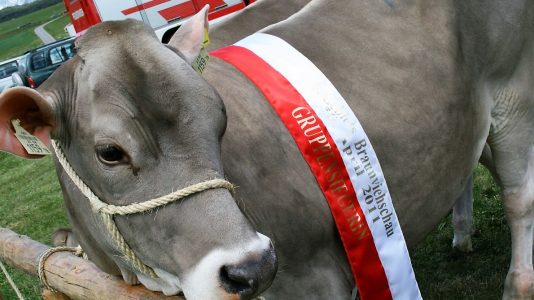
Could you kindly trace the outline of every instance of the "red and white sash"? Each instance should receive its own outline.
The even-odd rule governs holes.
[[[358,120],[346,102],[333,85],[315,65],[293,47],[281,39],[268,34],[256,33],[231,46],[213,51],[211,55],[227,61],[241,71],[256,85],[273,107],[293,137],[314,175],[329,205],[341,237],[362,300],[401,299],[422,299],[420,294],[404,239],[379,162],[368,138]]]

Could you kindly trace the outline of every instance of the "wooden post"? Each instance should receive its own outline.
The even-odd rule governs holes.
[[[140,299],[185,300],[185,298],[177,296],[167,297],[160,293],[150,291],[141,286],[129,286],[120,278],[102,272],[91,262],[77,257],[69,252],[58,252],[49,257],[45,265],[45,271],[49,284],[58,291],[73,299],[100,299],[127,300]],[[0,228],[0,259],[17,268],[21,269],[30,274],[37,275],[37,269],[39,256],[50,247],[32,240],[28,237],[19,235],[8,229]]]
[[[71,300],[71,298],[70,298],[64,294],[63,293],[51,291],[45,288],[45,290],[44,288],[41,295],[43,299],[44,300]]]

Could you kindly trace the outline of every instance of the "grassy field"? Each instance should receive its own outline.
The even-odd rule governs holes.
[[[50,244],[50,234],[55,228],[64,227],[68,224],[64,211],[60,189],[52,163],[50,158],[39,160],[23,160],[7,154],[0,152],[0,168],[1,172],[0,181],[0,227],[7,227],[18,233],[30,236],[35,240]],[[10,268],[10,273],[21,289],[26,299],[39,299],[40,289],[37,280],[22,272]],[[16,299],[16,296],[7,283],[3,274],[0,272],[0,293],[4,294],[6,300],[11,299]]]
[[[44,23],[61,15],[65,9],[63,3],[60,3],[38,11],[6,22],[0,23],[0,61],[23,54],[24,52],[34,48],[42,44],[41,40],[33,33],[34,28]]]
[[[60,39],[67,38],[68,36],[64,29],[65,26],[70,23],[70,19],[68,15],[69,14],[64,14],[64,15],[58,18],[44,27],[47,32],[51,34],[54,38],[58,40]]]
[[[445,218],[436,230],[418,247],[411,252],[415,271],[424,299],[499,299],[502,293],[504,278],[508,267],[510,251],[509,242],[509,231],[504,218],[498,189],[486,169],[478,167],[476,171],[475,184],[475,223],[477,230],[474,240],[474,253],[467,255],[454,253],[451,249],[452,231],[449,217]],[[50,158],[34,161],[22,160],[0,152],[0,169],[3,173],[0,177],[0,227],[8,227],[21,234],[27,235],[36,240],[50,244],[49,234],[57,228],[68,226],[64,212],[58,183]],[[39,286],[37,280],[23,273],[9,268],[27,299],[39,299]],[[5,299],[14,299],[15,295],[11,290],[2,274],[0,274],[0,293],[4,294]]]
[[[510,254],[510,232],[505,219],[499,188],[494,182],[489,172],[484,168],[480,166],[475,171],[474,204],[475,234],[473,240],[474,252],[468,255],[452,252],[451,247],[453,234],[450,216],[444,219],[435,231],[417,248],[411,252],[412,261],[417,279],[424,299],[501,299],[505,276],[509,266]]]

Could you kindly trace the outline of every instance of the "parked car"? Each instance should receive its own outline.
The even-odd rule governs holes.
[[[22,57],[17,72],[12,74],[12,82],[16,85],[22,85],[33,88],[37,87],[42,83],[63,63],[75,55],[76,50],[74,44],[75,38],[69,38],[63,40],[48,44],[26,52]]]
[[[1,62],[0,63],[0,92],[9,87],[13,86],[12,77],[11,79],[12,74],[18,71],[19,62],[18,62],[21,57],[17,57]]]

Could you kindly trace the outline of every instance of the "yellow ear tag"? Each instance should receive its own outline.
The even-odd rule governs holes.
[[[206,49],[210,42],[208,30],[209,29],[205,28],[204,35],[204,41],[203,39],[202,47],[199,54],[195,60],[192,66],[195,71],[201,75],[204,71],[209,61],[210,57]]]
[[[20,120],[16,119],[11,121],[15,130],[15,135],[27,152],[28,154],[37,155],[48,155],[52,153],[49,150],[39,139],[28,132],[20,125]]]
[[[204,36],[203,47],[207,47],[210,43],[209,33],[208,28],[205,28],[204,31]]]

